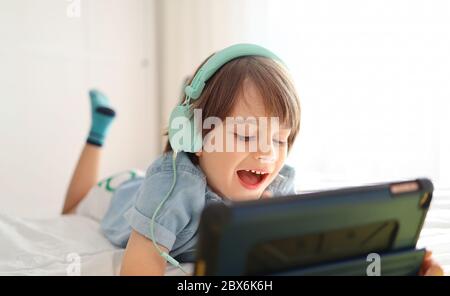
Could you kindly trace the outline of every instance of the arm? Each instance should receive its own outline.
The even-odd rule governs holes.
[[[166,260],[160,256],[152,241],[134,230],[132,232],[125,251],[120,272],[121,275],[157,275],[161,276],[164,275],[166,267]],[[163,251],[168,253],[168,250],[164,246],[158,245]]]

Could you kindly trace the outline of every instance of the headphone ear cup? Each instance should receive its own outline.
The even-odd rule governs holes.
[[[190,105],[177,105],[173,110],[170,115],[168,131],[169,141],[171,146],[173,150],[178,151],[182,151],[189,152],[193,153],[201,151],[202,145],[202,135],[201,130],[198,129],[194,120],[194,117],[190,109]]]

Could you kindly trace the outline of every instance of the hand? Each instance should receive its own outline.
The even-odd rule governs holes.
[[[444,274],[442,267],[432,258],[432,252],[427,250],[425,254],[424,260],[422,264],[421,268],[419,272],[419,275],[424,276],[443,276]]]

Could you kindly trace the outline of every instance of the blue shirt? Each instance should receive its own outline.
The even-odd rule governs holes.
[[[177,181],[171,194],[158,212],[154,222],[154,234],[158,243],[168,249],[171,256],[182,262],[193,262],[195,258],[195,248],[197,240],[199,221],[203,208],[210,203],[225,201],[211,189],[206,182],[206,178],[200,167],[192,162],[187,153],[179,152],[176,158],[176,165]],[[153,213],[169,190],[173,182],[172,151],[162,155],[152,163],[146,172],[145,177],[140,176],[121,184],[114,192],[109,208],[101,222],[101,229],[105,235],[114,245],[125,248],[132,230],[133,229],[147,238],[152,239],[150,228]],[[277,176],[267,188],[275,197],[280,196],[294,194],[294,181],[295,171],[291,166],[284,165]]]

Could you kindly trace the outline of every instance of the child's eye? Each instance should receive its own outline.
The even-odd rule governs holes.
[[[283,141],[277,140],[274,139],[273,142],[278,145],[283,145],[287,144],[287,141]]]
[[[241,141],[246,141],[244,142],[252,141],[256,139],[256,136],[242,136],[236,133],[235,132],[235,136]]]
[[[242,136],[236,133],[234,133],[235,137],[239,139],[240,141],[244,141],[247,142],[256,140],[256,136]],[[287,143],[287,141],[283,141],[274,139],[273,142],[278,145],[286,145]]]

